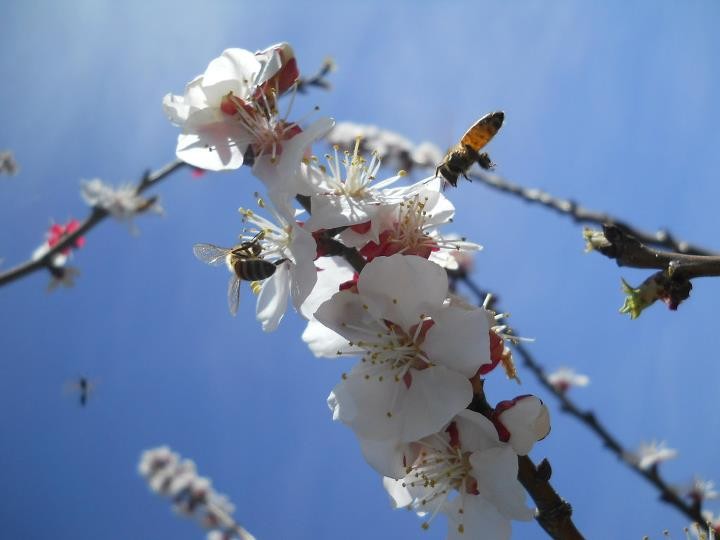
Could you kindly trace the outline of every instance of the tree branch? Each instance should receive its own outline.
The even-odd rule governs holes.
[[[673,265],[673,274],[688,280],[699,277],[720,276],[720,255],[698,255],[655,250],[647,246],[621,228],[616,225],[603,225],[603,235],[594,234],[590,242],[593,249],[608,257],[616,260],[617,265],[638,268],[650,268],[664,270]]]
[[[660,229],[653,233],[639,229],[622,220],[608,214],[585,208],[572,200],[555,197],[541,190],[528,188],[512,182],[498,175],[482,172],[467,175],[471,180],[479,182],[494,189],[519,197],[529,203],[538,204],[570,218],[577,223],[586,223],[600,225],[611,224],[648,245],[669,249],[678,253],[697,255],[720,255],[720,252],[710,250],[706,248],[676,239],[669,231]]]
[[[105,219],[109,214],[105,209],[95,207],[91,210],[89,215],[74,232],[63,236],[59,242],[44,255],[36,260],[30,260],[0,274],[0,287],[9,284],[38,270],[45,268],[50,269],[53,258],[64,250],[73,246],[78,238],[84,235]],[[154,172],[147,171],[136,186],[136,193],[139,194],[152,187],[186,164],[179,160],[174,160]]]

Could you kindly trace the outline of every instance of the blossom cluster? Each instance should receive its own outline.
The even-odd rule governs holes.
[[[67,287],[72,287],[76,278],[79,274],[79,270],[68,265],[72,250],[82,248],[85,244],[85,236],[78,236],[71,245],[52,255],[46,263],[51,276],[47,291],[52,291],[60,285]],[[67,236],[75,233],[80,229],[81,225],[77,219],[71,219],[65,224],[53,223],[46,234],[45,241],[35,249],[31,257],[34,262],[49,255],[51,251]]]
[[[312,154],[312,144],[326,137],[335,122],[323,117],[306,127],[279,112],[279,96],[296,90],[299,74],[293,49],[283,42],[256,53],[230,48],[187,85],[184,96],[167,94],[163,103],[170,120],[181,128],[176,155],[195,167],[211,170],[235,170],[245,163],[263,184],[268,197],[257,196],[262,211],[240,208],[244,225],[238,245],[224,248],[209,244],[196,244],[195,255],[208,264],[226,266],[230,273],[228,296],[231,313],[237,309],[241,282],[246,280],[257,297],[256,315],[266,332],[278,327],[290,302],[308,322],[302,337],[316,357],[359,357],[330,393],[327,401],[334,419],[353,429],[368,463],[384,478],[383,483],[396,507],[407,507],[426,517],[424,528],[439,514],[446,514],[450,523],[448,538],[481,537],[493,540],[510,538],[510,520],[529,520],[535,515],[518,480],[518,456],[526,455],[550,430],[548,410],[536,396],[520,395],[491,406],[485,399],[483,382],[499,364],[514,379],[515,371],[506,341],[512,338],[498,315],[483,306],[472,305],[452,292],[447,274],[480,245],[444,231],[456,210],[442,189],[443,179],[433,176],[409,182],[406,170],[379,179],[383,169],[377,145],[402,150],[408,161],[434,169],[440,153],[415,152],[407,142],[378,135],[370,146],[357,136],[347,148],[335,144],[323,160]],[[376,147],[368,157],[361,150]]]
[[[253,536],[231,518],[235,508],[226,496],[218,493],[213,489],[210,479],[198,475],[193,460],[183,459],[166,445],[143,452],[138,467],[139,474],[144,477],[153,492],[171,499],[175,511],[183,515],[196,518],[201,525],[208,530],[207,540],[255,540]]]
[[[163,214],[163,210],[155,197],[146,199],[137,193],[137,188],[131,184],[125,184],[116,188],[96,178],[82,183],[81,194],[83,199],[89,206],[103,210],[119,221],[126,222],[133,234],[137,234],[137,230],[132,220],[138,214],[150,212],[161,215]]]

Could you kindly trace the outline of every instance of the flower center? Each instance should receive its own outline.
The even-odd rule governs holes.
[[[407,388],[412,384],[412,369],[419,370],[426,369],[432,365],[426,355],[421,348],[421,344],[428,329],[432,326],[433,322],[428,319],[410,329],[411,333],[406,332],[398,325],[389,321],[377,321],[374,327],[361,327],[345,325],[351,329],[365,333],[368,337],[348,344],[352,347],[358,347],[366,351],[361,360],[361,373],[365,380],[376,380],[381,382],[390,377],[396,382],[403,382]]]
[[[369,164],[359,153],[360,137],[357,137],[353,155],[346,151],[343,160],[339,156],[339,147],[334,145],[334,155],[326,155],[331,175],[330,182],[334,189],[335,194],[356,198],[365,198],[371,196],[367,189],[369,185],[373,182],[380,167],[380,161],[378,155],[374,152]],[[340,165],[345,168],[345,178],[343,181]]]

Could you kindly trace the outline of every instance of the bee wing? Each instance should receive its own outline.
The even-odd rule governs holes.
[[[228,304],[231,315],[235,316],[238,310],[240,298],[240,280],[237,276],[233,274],[230,278],[228,286]]]
[[[481,118],[471,127],[465,133],[460,141],[462,145],[466,145],[477,151],[484,147],[497,133],[503,124],[504,118],[504,113],[500,111],[487,114]]]
[[[79,392],[80,388],[79,384],[77,380],[68,380],[63,383],[62,393],[67,396]]]
[[[198,243],[193,246],[193,253],[199,260],[208,264],[216,266],[224,263],[226,257],[231,251],[230,249],[218,247],[212,244],[202,243]]]

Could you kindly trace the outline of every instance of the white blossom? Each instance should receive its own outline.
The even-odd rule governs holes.
[[[677,450],[673,449],[667,448],[665,441],[658,442],[652,441],[648,443],[642,443],[636,452],[628,457],[642,470],[646,470],[662,462],[675,458],[678,454]]]
[[[304,191],[299,192],[311,196],[312,214],[305,225],[312,231],[360,224],[371,220],[383,205],[401,202],[413,188],[389,188],[404,176],[402,172],[379,182],[375,182],[381,163],[377,155],[373,155],[368,163],[359,152],[359,141],[356,142],[353,154],[346,151],[342,159],[336,146],[332,155],[326,155],[328,166],[321,166],[312,160],[307,160],[300,168],[301,183],[305,185]]]
[[[720,495],[715,489],[715,483],[712,481],[704,479],[696,475],[691,482],[681,486],[676,486],[674,489],[677,493],[690,499],[695,502],[701,503],[707,500],[717,499]]]
[[[378,256],[387,256],[397,253],[424,257],[448,269],[455,269],[459,266],[453,254],[460,252],[464,253],[480,250],[482,246],[453,235],[444,235],[438,228],[452,221],[455,211],[454,205],[441,193],[441,179],[430,177],[408,187],[404,200],[394,204],[385,204],[381,206],[371,220],[363,227],[352,227],[341,233],[340,238],[345,244],[358,248],[369,261]]]
[[[562,367],[547,375],[547,381],[559,392],[563,393],[573,387],[584,387],[588,385],[590,381],[589,376],[577,373],[574,369],[567,367]]]
[[[306,333],[304,338],[314,345],[313,353],[320,356],[363,354],[362,361],[351,370],[335,388],[328,399],[335,419],[347,424],[361,437],[374,440],[398,439],[412,442],[437,431],[471,402],[472,388],[469,380],[484,365],[490,363],[489,326],[487,313],[481,307],[471,311],[444,304],[449,289],[445,270],[426,259],[414,256],[393,255],[377,258],[365,266],[357,281],[357,292],[340,291],[318,309],[314,317],[333,332],[345,338],[346,344],[335,350],[329,349],[337,341]],[[322,328],[316,327],[315,332],[322,333]]]
[[[402,447],[397,458],[405,465],[397,480],[386,478],[383,483],[392,498],[395,507],[409,507],[427,518],[422,527],[427,528],[438,513],[446,513],[449,519],[449,538],[485,538],[498,540],[510,538],[510,520],[531,520],[534,512],[525,505],[526,494],[517,479],[518,469],[517,455],[511,446],[500,441],[495,426],[480,413],[464,410],[443,431]]]
[[[292,48],[284,42],[255,53],[239,48],[227,49],[217,58],[211,61],[204,73],[191,81],[182,96],[167,94],[162,103],[171,122],[182,128],[176,151],[178,158],[196,167],[211,170],[238,169],[243,163],[245,154],[251,144],[254,155],[269,153],[277,155],[283,142],[299,132],[299,125],[278,116],[277,97],[291,87],[299,75]]]

